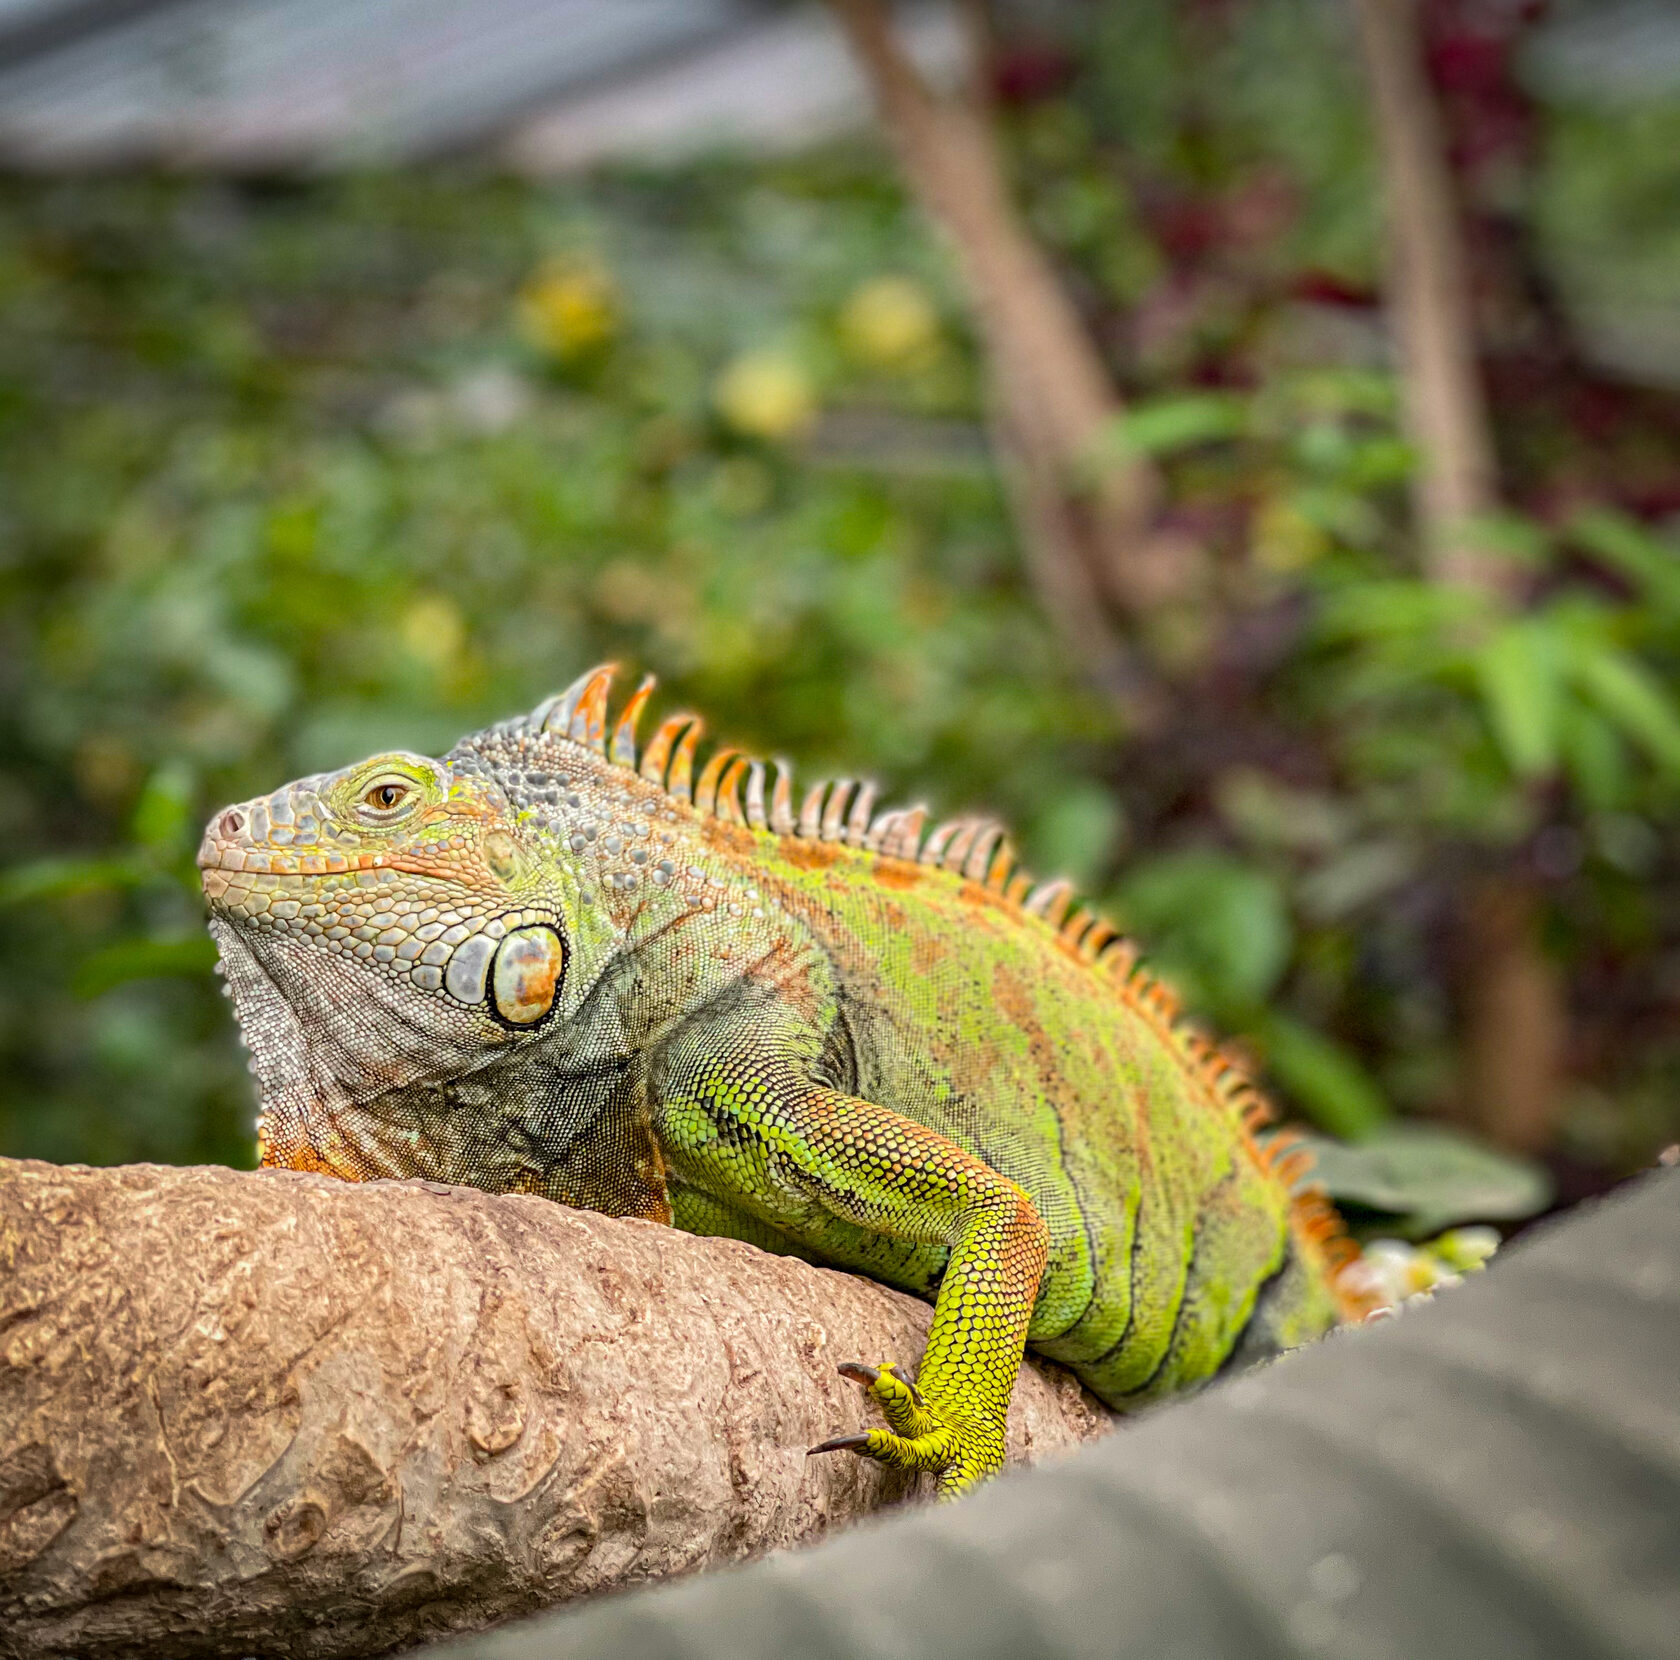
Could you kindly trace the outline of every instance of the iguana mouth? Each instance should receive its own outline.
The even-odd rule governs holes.
[[[310,876],[328,874],[347,874],[378,867],[383,861],[380,855],[369,852],[284,852],[254,849],[217,836],[213,825],[203,838],[196,857],[198,868],[205,873],[235,874],[240,873],[282,876]]]

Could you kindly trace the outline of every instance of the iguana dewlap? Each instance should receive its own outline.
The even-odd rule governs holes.
[[[720,748],[692,782],[698,720],[667,719],[638,757],[634,734],[652,682],[635,693],[607,739],[608,668],[531,713],[463,740],[442,760],[394,752],[220,812],[198,855],[223,966],[261,1092],[261,1160],[355,1179],[425,1177],[673,1223],[859,1271],[934,1300],[930,1336],[913,1384],[890,1364],[856,1368],[892,1427],[833,1442],[892,1464],[938,1472],[943,1493],[959,1492],[1001,1465],[1006,1407],[1024,1345],[1065,1364],[1110,1405],[1127,1409],[1318,1335],[1338,1320],[1337,1273],[1350,1248],[1321,1197],[1291,1197],[1304,1162],[1256,1145],[1260,1100],[1232,1065],[1176,1023],[1172,1001],[1103,922],[1066,912],[1067,886],[1017,875],[998,826],[964,819],[925,833],[922,810],[874,813],[870,787],[818,785],[795,811],[785,764],[767,801],[764,765]]]

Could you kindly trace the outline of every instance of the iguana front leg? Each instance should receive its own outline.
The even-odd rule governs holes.
[[[867,1385],[892,1427],[828,1442],[812,1451],[851,1449],[894,1466],[937,1473],[942,1496],[954,1496],[1002,1467],[1008,1406],[1049,1244],[1046,1227],[1022,1189],[944,1137],[878,1104],[840,1092],[814,1080],[766,1025],[755,1021],[715,1048],[716,1034],[693,1034],[677,1046],[657,1090],[656,1122],[666,1153],[685,1179],[770,1223],[819,1258],[834,1251],[836,1237],[866,1235],[949,1250],[923,1359],[913,1385],[891,1366],[841,1368]]]

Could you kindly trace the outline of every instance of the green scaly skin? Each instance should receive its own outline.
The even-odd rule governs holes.
[[[913,1383],[891,1364],[842,1368],[869,1389],[890,1427],[824,1444],[937,1475],[942,1495],[959,1493],[1001,1467],[1007,1406],[1025,1344],[1066,1365],[1111,1406],[1129,1409],[1320,1334],[1339,1318],[1329,1214],[1290,1200],[1291,1168],[1260,1153],[1244,1125],[1256,1102],[1240,1076],[1176,1026],[1165,993],[1134,970],[1131,950],[1084,916],[1058,927],[1066,887],[1013,876],[997,827],[970,820],[923,835],[921,812],[871,815],[872,794],[819,786],[795,818],[784,767],[766,805],[763,767],[720,750],[689,797],[696,722],[668,720],[637,759],[634,730],[651,683],[644,683],[607,743],[607,669],[528,716],[466,739],[443,760],[393,753],[223,811],[210,824],[199,857],[223,966],[260,1087],[262,1161],[352,1178],[427,1177],[668,1222],[851,1269],[933,1300],[933,1324]]]

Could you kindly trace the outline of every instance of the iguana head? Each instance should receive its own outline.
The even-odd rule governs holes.
[[[550,826],[523,814],[493,770],[465,745],[445,761],[397,751],[222,809],[208,824],[198,857],[224,972],[262,1094],[264,1141],[310,1142],[318,1156],[302,1156],[294,1145],[283,1162],[339,1166],[324,1144],[348,1107],[430,1091],[494,1064],[511,1050],[536,1041],[563,1016],[573,982],[599,961],[608,924],[580,900],[580,871],[554,844]],[[398,1173],[370,1155],[338,1174]]]
[[[633,1070],[628,1018],[645,1028],[677,1013],[707,975],[730,977],[743,919],[766,916],[753,874],[727,865],[712,846],[751,847],[751,831],[795,833],[786,763],[766,807],[764,765],[721,747],[693,777],[698,718],[669,715],[639,753],[635,729],[654,685],[648,677],[609,724],[613,665],[603,665],[529,713],[463,739],[442,759],[392,752],[224,809],[212,817],[199,852],[214,937],[262,1099],[259,1134],[264,1163],[325,1170],[344,1177],[416,1176],[535,1191],[617,1214],[668,1215],[663,1179]],[[842,828],[850,785],[808,796],[800,823],[832,838],[868,829],[869,789]],[[649,982],[639,976],[637,948],[704,937],[715,922],[729,937],[683,951],[685,974]]]

